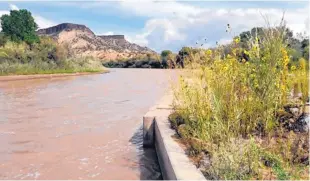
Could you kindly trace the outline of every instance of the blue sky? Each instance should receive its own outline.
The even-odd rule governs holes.
[[[124,34],[129,41],[152,48],[158,52],[165,49],[169,49],[176,51],[183,46],[196,46],[197,41],[200,45],[204,43],[203,47],[209,47],[214,45],[216,41],[223,43],[229,42],[232,36],[255,26],[264,26],[265,22],[261,14],[266,15],[271,23],[277,23],[280,21],[283,11],[285,11],[285,18],[288,26],[295,32],[309,31],[309,3],[306,1],[301,2],[291,1],[199,1],[163,1],[157,2],[145,0],[143,1],[129,1],[95,1],[81,2],[67,1],[45,2],[21,1],[23,2],[7,1],[0,1],[0,15],[5,14],[11,9],[26,9],[30,10],[41,28],[44,28],[65,22],[83,24],[87,26],[97,34]],[[225,32],[227,22],[233,27],[231,36]]]

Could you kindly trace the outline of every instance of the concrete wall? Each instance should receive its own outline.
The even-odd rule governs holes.
[[[205,180],[205,177],[203,175],[189,159],[184,150],[180,146],[172,137],[176,132],[170,128],[170,124],[168,120],[168,116],[172,113],[172,103],[173,97],[171,92],[166,95],[154,106],[147,112],[143,118],[143,131],[144,139],[143,145],[146,147],[154,146],[156,150],[162,174],[165,180]]]

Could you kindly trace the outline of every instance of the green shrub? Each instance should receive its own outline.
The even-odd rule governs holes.
[[[263,29],[260,40],[256,37],[249,37],[246,48],[242,48],[239,37],[235,37],[229,54],[224,54],[221,47],[214,50],[206,50],[204,58],[192,53],[185,55],[191,59],[185,63],[189,69],[187,78],[180,78],[179,88],[175,91],[176,109],[185,120],[184,133],[187,137],[199,139],[209,144],[208,150],[211,154],[212,166],[210,170],[205,170],[207,175],[214,179],[241,179],[264,178],[261,172],[263,159],[271,159],[262,151],[264,146],[253,140],[249,141],[251,137],[268,140],[278,132],[285,134],[280,131],[276,113],[286,104],[291,102],[288,95],[297,83],[302,95],[301,103],[305,103],[309,94],[309,84],[308,69],[305,61],[301,59],[298,66],[289,68],[290,59],[288,46],[285,40],[287,29],[282,23],[279,27]],[[271,166],[278,179],[290,179],[291,172],[286,171],[296,167],[291,160],[294,153],[288,145],[290,141],[283,138],[278,139],[283,140],[270,148],[279,152],[265,150],[281,158],[280,161],[268,160],[276,162]],[[200,147],[192,144],[193,154],[199,153]],[[240,52],[244,52],[249,58],[240,60]],[[175,120],[172,125],[178,124]]]
[[[22,42],[20,43],[9,41],[2,47],[0,47],[0,75],[17,74],[33,74],[56,73],[62,73],[85,72],[94,72],[103,71],[104,69],[100,61],[95,59],[91,57],[69,57],[68,49],[62,46],[56,44],[51,38],[47,37],[41,37],[40,43],[35,43],[31,45],[26,45],[28,44]]]

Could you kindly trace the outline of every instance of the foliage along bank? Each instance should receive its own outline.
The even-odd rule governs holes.
[[[171,125],[176,131],[181,140],[187,147],[187,152],[193,159],[199,169],[203,172],[207,179],[222,180],[279,180],[302,179],[309,180],[309,65],[309,61],[301,57],[296,61],[291,53],[292,40],[284,24],[281,24],[277,27],[271,27],[262,30],[262,34],[255,32],[245,42],[239,37],[235,37],[232,43],[228,47],[219,46],[215,49],[206,51],[200,56],[190,55],[184,65],[191,70],[187,76],[181,79],[179,87],[175,89],[175,113],[170,116]]]
[[[3,15],[1,18],[1,24],[2,30],[0,34],[0,75],[30,74],[41,74],[64,73],[89,72],[103,72],[105,70],[101,63],[93,58],[89,57],[75,57],[70,51],[67,46],[58,45],[54,40],[48,37],[41,37],[37,36],[35,31],[38,27],[29,11],[25,10],[11,10],[9,15]]]

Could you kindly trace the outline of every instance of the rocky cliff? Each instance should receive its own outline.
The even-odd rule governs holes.
[[[131,43],[126,40],[124,35],[102,35],[98,36],[93,33],[89,28],[84,25],[73,24],[69,23],[63,23],[49,28],[37,30],[37,34],[41,36],[50,36],[54,38],[59,44],[67,45],[73,53],[77,55],[88,56],[93,56],[100,59],[105,60],[113,60],[125,58],[130,58],[134,57],[138,55],[151,53],[152,54],[157,53],[146,47],[143,47],[133,43]]]

